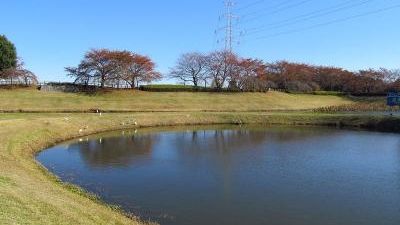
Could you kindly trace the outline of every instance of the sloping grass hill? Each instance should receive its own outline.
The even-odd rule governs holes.
[[[226,112],[288,110],[304,110],[323,107],[350,104],[354,102],[342,96],[332,96],[297,94],[290,94],[279,92],[255,93],[220,93],[200,92],[196,93],[186,92],[147,92],[132,90],[124,90],[93,94],[53,92],[46,92],[37,90],[32,88],[26,89],[0,90],[0,111],[6,112],[84,112],[93,109],[99,109],[104,111],[135,112],[170,111],[205,111]]]

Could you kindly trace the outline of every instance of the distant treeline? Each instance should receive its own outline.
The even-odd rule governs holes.
[[[297,63],[285,61],[280,61],[269,63],[265,63],[261,60],[257,59],[249,59],[241,58],[234,54],[227,52],[214,52],[207,55],[203,55],[199,53],[190,53],[184,54],[178,59],[177,64],[171,71],[169,76],[180,80],[184,83],[189,83],[199,87],[200,80],[205,84],[209,83],[212,88],[246,91],[258,91],[277,90],[289,92],[314,93],[321,91],[330,92],[348,93],[362,95],[370,95],[383,94],[390,91],[400,91],[400,70],[391,70],[383,68],[354,71],[350,71],[337,67],[317,66],[301,63]]]
[[[316,66],[299,63],[293,63],[285,61],[281,61],[273,63],[266,63],[265,77],[278,88],[290,91],[294,91],[309,92],[322,90],[323,91],[335,91],[362,95],[375,94],[380,94],[392,91],[400,91],[400,70],[390,70],[383,68],[377,70],[373,69],[355,71],[354,72],[335,67]]]
[[[246,58],[241,57],[234,53],[227,51],[216,51],[205,54],[197,52],[193,52],[182,54],[167,74],[162,74],[157,71],[155,62],[149,57],[125,50],[92,49],[87,52],[77,66],[65,67],[66,74],[75,79],[76,87],[67,85],[62,89],[69,90],[92,90],[114,88],[140,88],[141,85],[165,78],[173,79],[184,86],[180,87],[141,86],[141,90],[154,91],[254,91],[261,92],[275,90],[298,93],[316,93],[320,91],[328,92],[349,93],[357,95],[369,95],[384,94],[388,92],[400,92],[400,69],[371,69],[355,71],[349,71],[342,68],[326,66],[318,66],[301,63],[282,61],[267,63],[260,59]],[[0,86],[29,85],[35,85],[39,83],[36,75],[23,67],[23,62],[17,58],[15,46],[4,35],[0,35],[0,45],[3,49],[0,53]],[[61,88],[60,85],[49,85],[48,89]]]
[[[93,49],[85,54],[84,58],[77,67],[65,67],[68,74],[76,79],[75,83],[82,85],[119,88],[140,88],[147,91],[260,91],[277,90],[289,92],[314,93],[321,91],[347,93],[362,95],[371,95],[382,94],[392,91],[400,91],[400,70],[391,70],[383,68],[354,71],[349,71],[338,67],[320,66],[284,61],[266,63],[259,59],[243,58],[233,53],[226,51],[217,51],[206,54],[195,52],[182,54],[168,74],[161,74],[155,70],[155,64],[149,57],[126,51],[113,51],[105,49]],[[185,85],[177,87],[142,86],[138,83],[148,83],[162,78],[172,78]]]

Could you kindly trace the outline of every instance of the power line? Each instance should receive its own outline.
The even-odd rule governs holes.
[[[251,7],[255,5],[257,5],[261,3],[267,1],[265,0],[261,0],[251,3],[248,4],[237,9],[236,12],[244,10]]]
[[[267,12],[265,11],[271,8],[265,8],[261,10],[254,12],[246,14],[243,16],[244,18],[249,15],[258,14],[262,13],[261,15],[254,17],[241,21],[241,23],[245,23],[256,20],[260,18],[278,13],[288,9],[294,8],[298,6],[302,5],[311,1],[314,1],[312,0],[303,0],[303,1],[288,5],[277,9],[272,11],[267,11]],[[286,4],[293,1],[289,1],[284,4]],[[283,6],[283,3],[280,4],[278,4]]]
[[[253,2],[241,7],[242,8],[237,9],[236,12],[242,11],[251,7],[257,5],[266,1],[268,0],[258,0],[260,1]],[[299,1],[297,0],[290,0],[276,4],[270,6],[265,9],[268,9],[275,8],[289,3],[295,1]],[[253,12],[251,13],[247,13],[250,14],[255,13]],[[257,12],[259,12],[258,10]]]
[[[303,18],[321,13],[334,8],[347,5],[350,3],[354,3],[354,0],[352,0],[332,6],[308,13],[294,17],[276,22],[271,23],[267,24],[266,25],[248,29],[245,31],[253,31],[262,29],[274,26],[277,26],[288,22],[295,21],[298,19]]]
[[[375,1],[377,0],[367,0],[365,1],[349,5],[347,4],[351,3],[355,1],[350,1],[333,6],[329,7],[309,13],[281,21],[275,23],[271,23],[267,25],[249,29],[246,31],[250,31],[251,32],[246,32],[246,35],[250,35],[262,32],[262,31],[274,29],[286,26],[300,23],[309,20],[321,17],[341,11],[360,6],[361,5]]]
[[[278,36],[294,33],[300,32],[302,31],[325,26],[350,20],[378,13],[391,10],[396,8],[400,8],[400,4],[396,4],[398,5],[394,5],[384,8],[359,14],[356,15],[343,18],[322,23],[311,26],[287,31],[273,34],[260,37],[256,38],[250,39],[250,41],[254,40],[258,40],[265,39]]]

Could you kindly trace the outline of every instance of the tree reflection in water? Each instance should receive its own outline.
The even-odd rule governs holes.
[[[174,147],[167,150],[175,152],[179,155],[195,155],[207,154],[211,151],[219,151],[213,153],[229,154],[239,149],[245,149],[249,150],[263,144],[269,139],[281,142],[290,142],[313,137],[312,133],[320,136],[324,134],[318,131],[313,131],[313,129],[300,128],[292,128],[290,132],[281,132],[279,128],[272,129],[268,132],[262,131],[244,129],[230,130],[215,130],[211,131],[203,130],[200,131],[196,130],[188,132],[180,132],[175,135]],[[83,159],[90,167],[103,167],[116,166],[125,167],[132,163],[132,159],[136,156],[150,156],[154,145],[160,142],[161,134],[142,134],[134,135],[124,133],[124,135],[98,139],[88,139],[87,141],[74,144],[69,147],[73,148],[77,148]]]
[[[89,166],[94,167],[107,167],[111,166],[116,167],[120,166],[123,167],[129,166],[132,160],[135,156],[150,155],[154,144],[158,140],[157,135],[151,135],[122,135],[118,137],[113,137],[102,139],[96,139],[78,143],[70,147],[79,149],[79,153],[81,154],[82,158]]]
[[[400,218],[398,213],[400,199],[399,184],[399,148],[400,138],[397,134],[339,130],[334,128],[308,127],[226,127],[219,127],[169,131],[151,130],[147,131],[104,134],[70,145],[67,151],[60,151],[60,147],[42,153],[38,156],[39,162],[48,161],[45,165],[64,180],[77,184],[89,191],[98,194],[104,201],[119,205],[125,210],[145,218],[150,218],[166,225],[191,224],[366,224],[399,224]]]

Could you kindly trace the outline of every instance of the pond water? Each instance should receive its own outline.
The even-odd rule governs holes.
[[[400,225],[400,134],[342,130],[331,128],[305,127],[205,127],[171,131],[124,131],[99,135],[85,138],[53,147],[39,154],[36,159],[62,180],[76,184],[97,195],[105,202],[122,206],[124,210],[164,225],[182,225],[213,224],[217,225],[270,224],[375,224]]]

